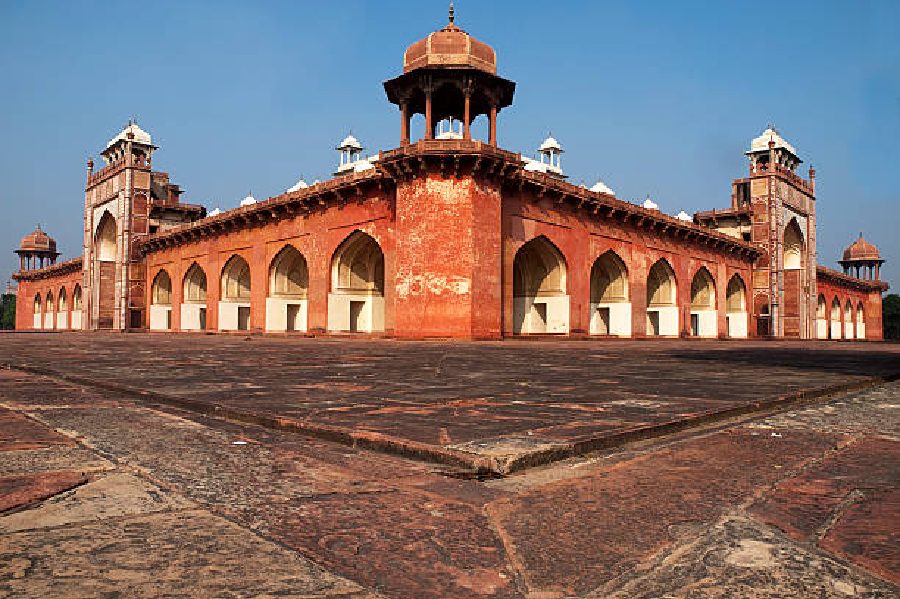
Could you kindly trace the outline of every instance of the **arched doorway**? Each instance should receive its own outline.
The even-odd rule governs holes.
[[[782,304],[783,326],[783,335],[787,337],[797,337],[806,336],[807,325],[805,324],[807,311],[804,302],[802,291],[804,287],[805,277],[804,273],[806,258],[805,242],[804,235],[796,218],[792,218],[784,229],[783,236],[783,251],[782,260],[784,271],[783,275],[784,285],[784,300]]]
[[[71,328],[77,330],[82,329],[83,301],[82,294],[82,289],[80,284],[76,284],[73,290],[72,299]]]
[[[180,330],[206,330],[207,302],[207,277],[202,268],[195,261],[188,269],[183,280],[183,300],[181,306]]]
[[[116,303],[115,285],[116,281],[117,239],[117,225],[115,220],[109,212],[105,212],[102,216],[95,232],[94,241],[94,254],[95,260],[94,273],[97,323],[97,327],[101,329],[112,329],[115,325]]]
[[[569,297],[566,293],[566,262],[560,251],[544,236],[533,239],[519,248],[514,259],[513,270],[513,298],[514,334],[567,333],[569,329]]]
[[[830,339],[841,339],[841,306],[838,298],[834,297],[832,302],[830,318]]]
[[[673,269],[665,259],[660,259],[650,269],[647,280],[647,336],[678,336],[678,322],[677,291],[675,274]]]
[[[308,294],[308,283],[309,279],[307,261],[301,253],[291,245],[286,245],[272,260],[269,271],[269,289],[266,305],[266,329],[270,331],[307,331]]]
[[[816,323],[817,337],[819,339],[827,339],[829,335],[828,326],[827,303],[824,294],[819,294],[817,301]]]
[[[744,338],[748,337],[748,326],[747,295],[746,286],[741,276],[735,273],[729,281],[726,290],[726,311],[727,333],[730,338]]]
[[[33,306],[33,328],[38,330],[43,328],[43,304],[41,295],[39,293],[35,295]]]
[[[596,335],[612,335],[626,337],[631,336],[631,305],[629,296],[628,273],[625,263],[616,253],[611,250],[598,257],[592,266],[590,283],[591,305],[590,333]]]
[[[328,310],[328,327],[330,331],[375,332],[384,330],[384,256],[380,246],[374,238],[361,231],[354,231],[342,242],[333,255]]]
[[[67,294],[64,287],[58,291],[57,305],[56,328],[61,329],[67,329],[69,325],[68,320],[68,307]]]
[[[862,301],[860,301],[857,306],[856,317],[856,339],[866,339],[865,321],[864,314],[864,306]]]
[[[221,278],[221,290],[219,306],[219,329],[224,331],[237,330],[249,330],[251,309],[251,276],[249,266],[245,259],[238,255],[233,255],[223,267]]]
[[[55,328],[55,319],[56,315],[54,298],[52,292],[48,291],[45,298],[44,306],[45,310],[44,317],[44,324],[43,328],[49,330]]]
[[[170,330],[172,326],[172,284],[171,279],[167,271],[163,269],[156,274],[151,285],[151,301],[149,317],[149,326],[150,330]]]
[[[693,336],[706,337],[714,337],[718,334],[717,325],[716,294],[714,279],[706,267],[701,267],[695,274],[692,280],[691,289],[690,330]]]
[[[845,304],[843,316],[844,316],[843,325],[843,339],[854,339],[855,337],[853,326],[852,304],[850,300],[848,299]]]

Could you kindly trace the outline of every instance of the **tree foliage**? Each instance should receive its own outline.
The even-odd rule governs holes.
[[[883,317],[884,339],[900,339],[900,295],[896,294],[888,294],[883,299]]]
[[[13,294],[3,294],[0,298],[0,330],[11,330],[15,328],[16,300],[16,296]]]

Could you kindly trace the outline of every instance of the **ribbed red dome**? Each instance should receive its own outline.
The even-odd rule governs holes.
[[[22,238],[19,250],[25,251],[56,252],[56,242],[50,237],[38,226],[33,232]]]
[[[497,73],[496,53],[492,47],[474,38],[452,22],[440,30],[432,33],[425,38],[409,46],[404,55],[404,74],[418,68],[433,66],[442,67],[456,67],[475,68],[493,74]]]
[[[876,246],[866,241],[860,233],[860,237],[848,247],[845,250],[843,254],[843,261],[864,261],[881,260],[880,254]]]

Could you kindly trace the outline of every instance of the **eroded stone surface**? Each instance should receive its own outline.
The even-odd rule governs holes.
[[[682,598],[727,598],[738,597],[776,599],[788,597],[813,597],[826,599],[873,598],[893,597],[895,589],[888,584],[860,573],[835,560],[797,546],[782,536],[744,517],[729,517],[705,529],[701,534],[680,542],[627,580],[616,580],[588,594],[588,599],[656,599],[661,597]]]
[[[17,508],[29,505],[75,487],[86,482],[87,478],[80,472],[62,471],[64,472],[48,472],[33,474],[21,474],[13,476],[0,477],[0,513]]]
[[[70,527],[6,534],[0,548],[0,597],[100,597],[119,596],[152,598],[161,597],[360,597],[369,596],[359,586],[330,575],[294,553],[265,541],[233,524],[204,512],[187,511],[138,517],[124,520],[116,519]]]
[[[80,486],[69,492],[55,496],[32,509],[17,512],[0,518],[0,533],[6,533],[79,523],[191,507],[192,503],[177,496],[171,496],[150,483],[128,474],[112,474]]]

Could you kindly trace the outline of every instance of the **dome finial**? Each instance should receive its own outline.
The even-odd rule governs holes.
[[[454,23],[455,16],[454,13],[454,4],[453,0],[450,0],[449,11],[449,21],[451,24]]]

